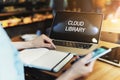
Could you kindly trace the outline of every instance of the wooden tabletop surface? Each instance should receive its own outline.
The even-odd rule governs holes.
[[[93,72],[89,74],[86,78],[83,79],[85,80],[120,80],[120,67],[117,67],[107,63],[97,60],[95,63],[94,67]],[[73,61],[71,60],[61,71],[57,73],[53,73],[44,71],[46,73],[53,75],[57,77],[61,75],[64,71],[70,67],[72,65],[70,63]],[[99,46],[105,46],[111,48],[118,46],[120,46],[119,44],[109,43],[111,42],[100,41]],[[13,38],[13,42],[15,40],[16,42],[16,38],[14,40]]]
[[[107,63],[97,60],[95,63],[94,67],[93,72],[88,75],[88,76],[83,79],[79,79],[82,80],[120,80],[120,67],[117,67]],[[116,44],[103,41],[100,41],[99,46],[105,46],[111,48],[118,46],[120,46],[119,44]],[[56,73],[47,72],[45,71],[47,73],[58,77],[59,76],[62,74],[65,69],[70,67],[71,65],[72,64],[67,64],[60,72]]]

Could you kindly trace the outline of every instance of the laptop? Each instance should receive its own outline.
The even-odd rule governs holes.
[[[49,37],[54,40],[53,41],[53,42],[56,46],[56,50],[61,51],[70,52],[76,54],[86,54],[98,47],[99,40],[101,29],[102,22],[103,18],[103,14],[93,13],[88,13],[72,12],[57,12],[54,18],[51,30]]]

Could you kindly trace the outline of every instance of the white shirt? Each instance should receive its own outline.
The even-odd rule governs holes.
[[[20,60],[18,56],[18,54],[19,54],[17,50],[12,44],[8,36],[0,24],[0,80],[24,80],[24,73],[23,64]]]

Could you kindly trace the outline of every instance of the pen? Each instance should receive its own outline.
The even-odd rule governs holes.
[[[40,36],[41,35],[41,31],[39,30],[37,30],[36,33],[37,36]]]

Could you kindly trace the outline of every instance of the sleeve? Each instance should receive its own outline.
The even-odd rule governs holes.
[[[20,60],[19,58],[17,49],[13,46],[7,34],[4,30],[0,24],[0,80],[24,80],[24,73],[23,64]]]

